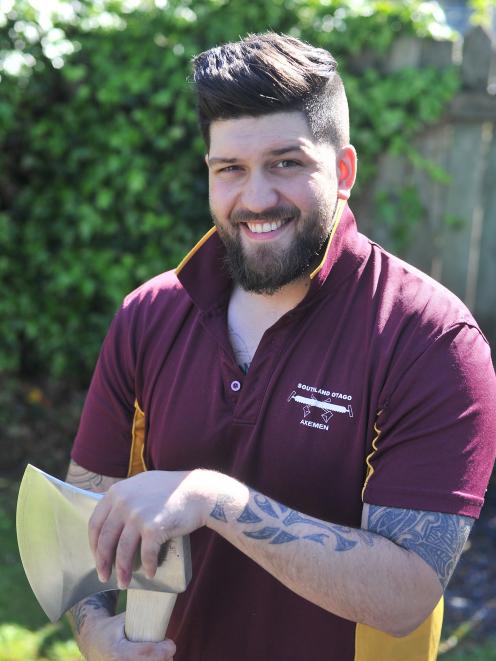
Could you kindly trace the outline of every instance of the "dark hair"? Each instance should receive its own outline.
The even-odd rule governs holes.
[[[319,142],[327,142],[339,147],[349,142],[349,126],[348,107],[343,84],[337,70],[336,61],[328,51],[314,47],[296,38],[271,32],[249,35],[241,41],[229,43],[202,52],[193,60],[194,72],[193,78],[197,91],[197,106],[200,128],[206,144],[209,149],[210,125],[212,121],[281,112],[301,111],[305,115],[312,137]]]

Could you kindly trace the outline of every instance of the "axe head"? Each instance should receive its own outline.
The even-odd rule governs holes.
[[[99,581],[88,539],[88,523],[97,501],[104,496],[84,490],[64,482],[28,464],[23,477],[18,496],[16,521],[18,545],[23,566],[30,585],[38,601],[50,620],[54,623],[69,609],[82,599],[99,592],[118,589],[115,568],[107,584]],[[137,553],[133,574],[129,588],[164,592],[179,593],[185,590],[191,577],[191,562],[189,536],[171,539],[163,546],[159,558],[159,566],[154,579],[147,579]]]

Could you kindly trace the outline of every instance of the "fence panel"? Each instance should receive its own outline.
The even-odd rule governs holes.
[[[380,216],[381,208],[376,199],[399,199],[407,186],[414,189],[422,207],[421,219],[411,226],[407,246],[402,252],[405,259],[443,283],[463,300],[474,313],[491,340],[496,344],[496,95],[489,93],[491,57],[496,64],[496,53],[489,34],[480,27],[475,27],[465,36],[460,65],[462,87],[440,122],[418,135],[413,145],[419,155],[440,168],[446,173],[449,183],[438,182],[426,169],[415,167],[404,157],[385,156],[381,161],[375,182],[354,201],[363,229],[375,240],[394,251],[393,229]],[[408,44],[396,44],[388,67],[404,67],[406,57],[408,66],[433,66],[443,69],[456,55],[457,49],[450,44],[433,44],[430,40],[415,45],[410,37]],[[415,217],[415,210],[411,208],[411,217]]]
[[[481,199],[483,218],[481,234],[481,244],[475,303],[476,314],[480,315],[480,321],[496,339],[496,126],[492,125],[492,137],[487,161],[487,165]]]

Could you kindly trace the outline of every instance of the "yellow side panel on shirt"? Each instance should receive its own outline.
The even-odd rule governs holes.
[[[356,628],[355,649],[355,661],[435,661],[437,657],[443,617],[444,599],[441,598],[431,615],[415,630],[410,634],[402,638],[397,638],[362,624],[357,624]]]
[[[144,459],[145,435],[145,416],[136,399],[134,406],[135,407],[132,430],[132,440],[127,478],[140,473],[146,471],[147,469]]]

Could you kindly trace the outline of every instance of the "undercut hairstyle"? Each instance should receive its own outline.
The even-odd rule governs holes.
[[[197,92],[197,109],[200,128],[208,150],[210,146],[210,124],[215,121],[239,118],[245,116],[255,117],[273,113],[301,111],[304,115],[314,141],[332,144],[337,149],[349,143],[349,114],[344,85],[337,71],[337,62],[327,50],[314,47],[296,38],[271,32],[249,35],[241,41],[229,43],[201,52],[193,61],[193,77]]]

